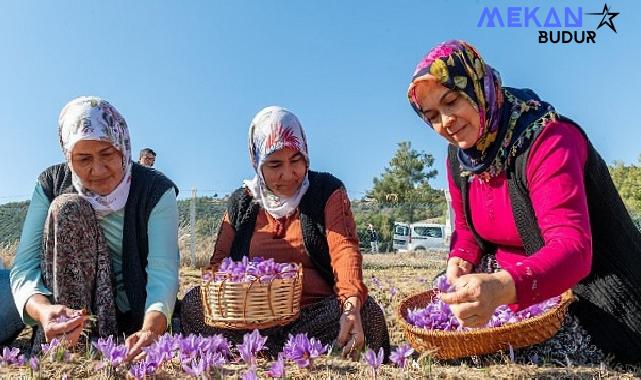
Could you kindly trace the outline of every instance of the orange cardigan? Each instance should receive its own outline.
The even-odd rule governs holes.
[[[306,305],[317,302],[326,297],[335,294],[342,300],[352,296],[357,296],[363,305],[367,296],[367,289],[363,281],[362,268],[362,257],[359,250],[354,218],[352,214],[348,197],[344,189],[337,189],[328,199],[324,210],[326,234],[335,281],[334,289],[325,281],[315,268],[306,252],[304,244],[298,211],[284,221],[284,236],[276,237],[277,220],[263,210],[259,210],[256,223],[250,244],[249,255],[255,257],[273,258],[277,262],[300,262],[303,267],[303,287],[301,305]],[[217,269],[223,259],[229,256],[235,232],[227,214],[225,214],[218,234],[210,264],[212,268]]]

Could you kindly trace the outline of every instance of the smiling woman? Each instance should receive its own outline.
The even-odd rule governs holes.
[[[488,321],[499,305],[509,304],[515,312],[572,288],[578,299],[570,308],[569,316],[558,334],[543,344],[517,352],[517,357],[526,360],[534,354],[559,363],[599,364],[607,354],[621,362],[640,363],[641,356],[641,238],[613,184],[606,165],[578,124],[560,115],[553,106],[539,98],[533,90],[504,87],[498,72],[485,62],[476,49],[465,41],[447,41],[432,48],[417,66],[408,90],[409,102],[418,115],[449,143],[448,178],[456,224],[452,238],[446,274],[455,291],[440,294],[464,327],[481,327]]]
[[[49,167],[40,175],[28,211],[11,275],[12,292],[17,311],[25,323],[38,326],[33,348],[39,352],[41,342],[63,337],[72,345],[76,344],[87,320],[87,313],[96,315],[97,320],[91,334],[100,336],[132,334],[127,340],[131,358],[166,330],[175,302],[178,284],[178,267],[176,190],[174,184],[160,173],[132,162],[128,127],[122,115],[108,102],[96,97],[81,97],[68,102],[59,115],[59,137],[66,163]]]

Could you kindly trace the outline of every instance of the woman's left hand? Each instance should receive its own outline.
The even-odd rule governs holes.
[[[128,350],[127,359],[128,363],[133,360],[141,360],[145,357],[145,353],[142,349],[152,344],[158,339],[158,335],[152,331],[147,329],[143,329],[127,337],[125,344]]]
[[[360,312],[361,306],[359,299],[356,297],[348,297],[343,304],[343,311],[340,320],[340,328],[337,340],[339,347],[342,347],[342,358],[350,358],[354,361],[357,361],[360,355],[359,354],[364,346],[365,340],[365,336],[363,330],[361,316]]]
[[[129,362],[133,360],[142,360],[146,354],[142,349],[155,342],[158,338],[167,328],[167,319],[163,313],[156,311],[150,311],[146,313],[141,330],[129,336],[125,342],[128,352],[126,360]]]
[[[487,273],[469,274],[461,276],[452,284],[455,290],[448,293],[439,293],[439,298],[450,306],[451,311],[461,323],[463,327],[481,327],[489,321],[495,310],[500,305],[516,303],[516,291],[514,281],[508,272],[504,271],[494,273]]]

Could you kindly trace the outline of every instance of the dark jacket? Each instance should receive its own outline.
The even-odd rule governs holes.
[[[147,227],[150,213],[167,190],[173,187],[178,195],[178,190],[174,183],[158,171],[134,163],[132,169],[132,177],[130,190],[125,207],[122,245],[123,255],[123,275],[126,294],[131,307],[131,313],[119,330],[128,332],[137,331],[142,327],[145,312],[147,275],[146,271],[149,243],[148,245]],[[62,194],[77,193],[72,184],[72,174],[67,164],[58,164],[50,167],[41,173],[38,180],[50,202]]]
[[[303,240],[308,254],[314,266],[327,282],[333,287],[335,281],[325,231],[324,211],[327,200],[338,189],[344,187],[341,181],[328,173],[308,171],[309,185],[308,189],[301,199],[299,206]],[[249,248],[259,210],[259,206],[253,199],[249,191],[244,188],[239,188],[230,197],[227,211],[230,223],[235,228],[235,235],[230,255],[233,260],[240,261],[242,257],[249,255]]]
[[[578,300],[570,306],[570,312],[577,316],[582,326],[589,332],[594,344],[607,353],[613,353],[617,361],[631,363],[641,363],[641,234],[634,224],[613,183],[606,164],[595,149],[581,128],[569,119],[561,117],[561,121],[574,125],[584,136],[588,145],[588,157],[584,170],[584,178],[592,235],[592,262],[590,274],[572,289]],[[507,168],[508,187],[515,221],[527,255],[534,254],[543,247],[544,243],[529,196],[526,178],[526,165],[530,147],[509,160]],[[490,253],[495,249],[491,243],[483,240],[476,232],[472,224],[467,193],[468,182],[459,175],[460,169],[456,157],[456,148],[450,146],[448,160],[452,176],[461,190],[464,207],[465,219],[484,253]],[[532,140],[536,139],[542,128]]]

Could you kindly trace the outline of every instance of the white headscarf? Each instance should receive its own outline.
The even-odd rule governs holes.
[[[126,203],[129,193],[131,181],[131,170],[132,166],[130,137],[125,119],[121,115],[113,106],[103,99],[93,96],[83,96],[72,100],[66,104],[60,113],[58,121],[60,142],[64,155],[72,173],[72,183],[77,192],[92,205],[99,219],[111,213],[123,209]],[[75,173],[72,163],[73,148],[77,142],[87,140],[108,142],[121,152],[123,157],[123,167],[124,175],[122,180],[110,194],[103,196],[95,193],[84,187],[80,179]]]
[[[277,219],[289,216],[295,212],[302,197],[306,192],[309,186],[307,171],[299,190],[292,197],[279,197],[267,188],[262,172],[262,167],[268,156],[277,151],[287,147],[295,150],[303,155],[309,169],[309,159],[305,134],[299,121],[293,113],[281,107],[275,106],[270,106],[259,111],[252,121],[249,130],[249,153],[251,161],[257,175],[252,179],[243,181],[244,185],[249,189],[255,201],[268,213]]]

